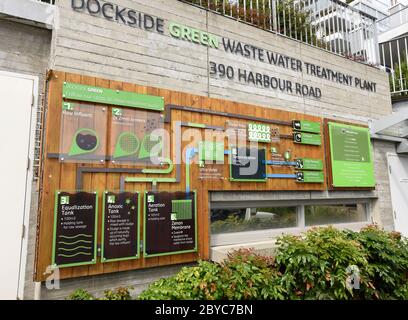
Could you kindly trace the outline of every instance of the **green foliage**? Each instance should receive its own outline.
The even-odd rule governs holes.
[[[87,291],[83,289],[77,289],[70,295],[65,299],[68,300],[96,300],[96,298],[91,294]]]
[[[137,299],[143,300],[215,300],[223,298],[222,289],[223,284],[221,279],[222,277],[222,269],[220,265],[204,261],[199,261],[198,266],[190,267],[183,267],[177,275],[169,278],[159,280],[150,285],[148,289],[143,292]]]
[[[104,297],[99,300],[131,300],[132,298],[129,290],[133,288],[128,288],[120,287],[113,290],[105,290],[104,293]]]
[[[389,80],[390,84],[390,90],[393,92],[403,91],[401,92],[393,95],[407,95],[408,93],[404,90],[408,90],[408,68],[407,57],[403,56],[400,62],[400,64],[394,64],[394,74],[390,74]]]
[[[352,287],[347,285],[347,280],[349,276],[346,270],[349,266],[357,266],[361,272],[361,281],[360,285],[363,289],[370,288],[368,268],[368,262],[363,251],[361,250],[361,246],[357,241],[348,239],[345,233],[332,227],[326,228],[314,228],[307,232],[303,237],[299,236],[287,235],[282,237],[277,241],[279,246],[276,257],[277,267],[282,274],[282,280],[288,290],[290,299],[353,299],[355,292]]]
[[[369,226],[360,230],[360,233],[352,232],[347,233],[348,238],[357,241],[361,244],[368,261],[372,275],[371,280],[375,289],[372,293],[376,299],[408,299],[408,243],[406,238],[404,238],[398,233],[393,232],[389,233],[382,230],[375,226]],[[366,298],[374,298],[371,296],[366,296]]]
[[[276,12],[272,12],[270,6],[261,4],[257,7],[255,1],[246,1],[242,0],[232,1],[208,0],[210,1],[188,0],[191,4],[201,5],[210,9],[252,24],[260,28],[270,30],[276,30],[277,32],[302,41],[322,47],[326,46],[322,41],[317,39],[316,33],[319,25],[312,25],[310,12],[305,9],[305,4],[294,0],[290,0],[280,1],[276,6]]]
[[[284,299],[284,290],[279,283],[279,275],[273,267],[273,262],[272,258],[259,255],[248,249],[241,249],[230,254],[227,259],[221,264],[202,261],[195,267],[185,267],[175,276],[165,279],[161,279],[150,285],[137,299],[144,300],[220,300],[231,299],[229,300],[254,299]]]
[[[223,270],[223,274],[222,280],[224,284],[224,298],[232,300],[273,299],[284,299],[286,294],[285,288],[281,285],[280,274],[274,267],[274,258],[268,257],[257,254],[251,249],[240,249],[229,254],[227,259],[221,265]]]
[[[72,294],[67,297],[66,300],[131,300],[132,298],[129,290],[132,289],[131,287],[127,288],[120,287],[113,290],[105,290],[104,292],[104,296],[98,299],[87,291],[83,289],[79,289],[75,290]]]
[[[231,253],[225,261],[219,264],[201,261],[196,267],[185,267],[175,276],[157,281],[149,286],[138,298],[142,300],[157,299],[188,299],[207,300],[230,299],[238,300],[251,299],[408,299],[408,241],[396,233],[388,233],[375,226],[363,228],[361,232],[343,231],[330,227],[312,229],[301,236],[286,235],[279,238],[277,242],[278,246],[275,258],[262,256],[249,249],[242,249]],[[359,288],[353,288],[350,281],[352,270],[358,270]]]

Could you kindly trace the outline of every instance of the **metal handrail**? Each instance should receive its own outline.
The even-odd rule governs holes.
[[[276,33],[319,48],[357,61],[374,65],[378,65],[378,45],[375,18],[354,8],[339,0],[178,0],[184,3],[198,7],[253,26],[262,29]]]

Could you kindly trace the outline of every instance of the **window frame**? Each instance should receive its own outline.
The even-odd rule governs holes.
[[[279,236],[283,234],[291,234],[296,235],[316,227],[322,227],[330,225],[340,229],[360,230],[363,227],[371,223],[372,219],[372,212],[371,208],[372,204],[370,199],[324,199],[322,200],[309,200],[297,201],[295,206],[292,201],[285,200],[283,201],[252,202],[254,203],[248,202],[248,208],[275,207],[296,207],[297,215],[297,224],[295,227],[270,229],[236,232],[213,234],[210,231],[210,247],[234,245],[245,245],[253,243],[268,242],[273,241]],[[358,222],[350,222],[314,225],[306,226],[305,219],[305,206],[310,205],[346,205],[349,204],[361,204],[365,205],[366,220]],[[222,207],[227,208],[229,204],[225,203]],[[237,208],[234,204],[229,208]],[[211,226],[211,216],[209,216],[209,222]]]

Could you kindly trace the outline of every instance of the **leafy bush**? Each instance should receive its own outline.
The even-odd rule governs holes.
[[[229,254],[227,259],[220,264],[201,261],[196,267],[185,267],[175,276],[157,281],[149,286],[138,298],[142,300],[155,299],[205,299],[209,300],[222,299],[340,299],[408,299],[408,241],[396,233],[388,233],[375,226],[363,228],[361,232],[341,231],[331,227],[311,229],[301,236],[286,235],[279,238],[277,242],[278,246],[275,258],[262,256],[249,249],[242,249]],[[358,287],[352,280],[358,280]]]
[[[287,289],[289,299],[353,299],[355,292],[352,286],[347,284],[350,276],[347,271],[348,266],[356,266],[360,271],[360,288],[364,290],[371,288],[370,277],[368,262],[359,242],[347,238],[347,234],[332,227],[326,228],[314,228],[307,232],[304,237],[289,235],[285,235],[278,240],[279,247],[277,251],[276,260],[278,269],[282,274],[281,280]]]
[[[232,252],[229,256],[227,260],[220,264],[202,261],[195,267],[185,267],[175,276],[165,279],[161,279],[150,285],[138,298],[141,300],[158,300],[162,299],[177,300],[192,299],[197,300],[244,299],[284,299],[283,289],[279,284],[279,275],[273,267],[273,258],[260,256],[247,248]]]
[[[87,291],[83,289],[77,289],[70,295],[65,299],[68,300],[95,300],[96,298],[91,294]]]
[[[220,265],[204,261],[199,261],[198,266],[192,267],[183,267],[179,273],[173,277],[160,279],[149,286],[150,287],[137,298],[141,300],[190,300],[195,299],[204,300],[216,300],[222,298],[221,282],[222,270]]]
[[[126,288],[120,287],[113,290],[105,290],[104,292],[104,296],[98,299],[87,291],[83,289],[78,289],[66,298],[68,300],[131,300],[132,298],[129,290],[133,288]]]
[[[200,260],[197,266],[184,267],[174,276],[154,282],[137,298],[141,300],[222,300],[283,299],[408,299],[408,241],[396,232],[387,232],[375,226],[367,226],[359,232],[337,230],[333,227],[313,228],[301,236],[285,235],[277,240],[276,257],[261,256],[250,249],[242,249],[231,252],[221,264]],[[118,288],[114,290],[106,290],[101,300],[131,300],[129,288]],[[66,299],[73,300],[98,300],[91,293],[79,288]]]
[[[393,232],[389,233],[382,230],[375,226],[369,226],[362,229],[360,233],[352,232],[346,232],[349,239],[353,239],[361,244],[368,261],[372,275],[371,279],[375,288],[373,292],[375,298],[382,299],[408,299],[408,244],[407,239],[402,237],[399,233]],[[365,298],[372,298],[369,295]]]
[[[104,297],[100,299],[103,300],[131,300],[132,298],[129,290],[133,288],[126,288],[120,287],[113,290],[105,290],[104,293]]]

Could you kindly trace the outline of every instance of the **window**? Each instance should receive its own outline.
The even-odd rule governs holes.
[[[306,226],[320,225],[325,224],[348,223],[367,221],[366,204],[352,204],[350,205],[313,205],[305,206],[305,222]]]
[[[211,210],[211,230],[213,234],[248,231],[283,228],[297,227],[297,207],[269,207],[267,208],[255,208],[225,209],[215,209]]]
[[[297,234],[307,230],[305,228],[324,225],[340,225],[347,228],[358,230],[369,221],[369,214],[370,204],[369,199],[357,199],[353,200],[347,199],[317,199],[313,201],[309,200],[283,200],[263,202],[251,201],[238,203],[234,202],[215,202],[211,204],[211,246],[217,246],[230,245],[264,241],[268,241],[285,233]]]

